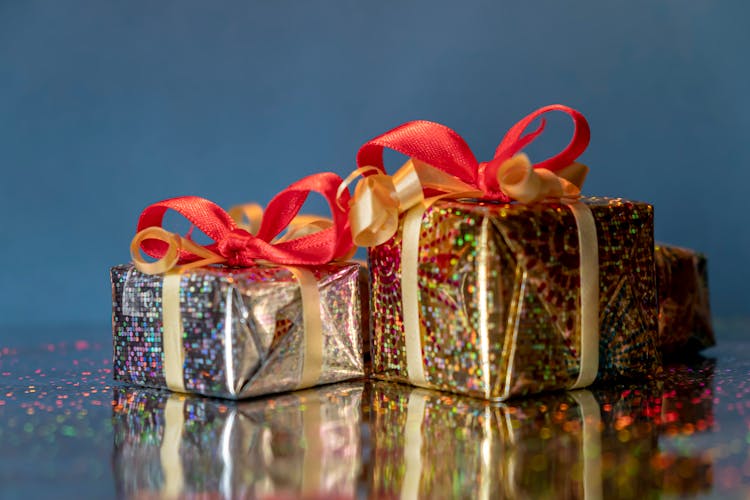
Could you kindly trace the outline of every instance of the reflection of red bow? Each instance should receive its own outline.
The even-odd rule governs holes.
[[[137,233],[131,245],[131,253],[138,266],[146,272],[155,273],[186,265],[190,267],[219,263],[225,263],[232,266],[249,266],[260,260],[282,265],[319,265],[350,255],[353,245],[346,211],[336,203],[337,189],[342,181],[338,175],[331,173],[320,173],[301,179],[275,196],[268,205],[256,235],[239,227],[230,215],[212,202],[202,198],[189,196],[170,199],[150,205],[142,212],[137,229]],[[296,237],[275,239],[281,233],[290,226],[311,191],[319,193],[326,198],[332,213],[332,226]],[[164,214],[170,209],[178,212],[216,243],[201,246],[188,239],[163,230],[162,226]],[[148,264],[140,256],[138,248],[160,261]],[[341,195],[348,203],[348,192]]]
[[[499,185],[497,173],[502,163],[514,156],[539,136],[544,130],[546,120],[542,119],[538,129],[523,135],[525,131],[534,120],[551,111],[560,111],[569,115],[574,123],[574,132],[570,143],[559,153],[544,161],[534,164],[534,169],[543,169],[556,172],[572,164],[587,148],[590,138],[590,131],[587,121],[581,113],[567,106],[557,104],[543,107],[528,115],[513,126],[506,134],[495,151],[493,159],[487,162],[479,163],[465,141],[453,130],[443,125],[427,121],[414,121],[406,123],[369,141],[360,148],[357,157],[358,167],[374,166],[384,171],[382,153],[384,148],[392,149],[436,168],[483,192],[486,198],[504,201],[511,201],[509,197],[502,192]]]

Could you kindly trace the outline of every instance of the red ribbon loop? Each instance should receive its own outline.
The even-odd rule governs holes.
[[[158,202],[144,209],[138,223],[137,232],[153,226],[162,227],[164,215],[168,209],[178,212],[215,242],[203,247],[224,257],[230,266],[249,266],[260,260],[283,265],[320,265],[348,255],[353,247],[347,211],[339,207],[336,201],[337,188],[343,181],[338,175],[328,172],[308,176],[293,184],[275,196],[269,203],[264,214],[258,234],[254,235],[238,227],[229,214],[209,200],[192,196],[178,197]],[[272,242],[273,238],[283,232],[298,213],[310,192],[317,192],[325,198],[331,210],[333,223],[330,228],[281,242]],[[161,259],[169,246],[161,240],[147,239],[141,243],[142,250],[153,258]],[[197,261],[201,257],[180,249],[178,265]],[[341,197],[343,206],[348,206],[349,192],[344,192]]]
[[[586,149],[590,140],[590,129],[585,117],[579,112],[567,106],[556,104],[538,109],[525,117],[508,130],[496,150],[493,159],[488,162],[478,163],[472,151],[459,134],[444,125],[427,121],[416,121],[408,122],[369,141],[360,148],[357,157],[358,167],[373,166],[384,171],[383,158],[383,148],[388,148],[424,162],[453,176],[485,193],[487,198],[505,201],[511,201],[500,189],[497,179],[497,171],[501,164],[519,152],[542,134],[546,123],[543,117],[538,128],[532,132],[524,133],[534,120],[549,112],[558,111],[565,113],[572,118],[574,125],[573,137],[568,145],[560,152],[547,160],[534,164],[534,168],[542,168],[555,172],[572,164]]]

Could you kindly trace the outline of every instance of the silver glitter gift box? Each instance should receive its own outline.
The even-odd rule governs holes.
[[[115,380],[145,386],[176,389],[168,382],[165,346],[172,339],[180,352],[179,391],[236,399],[286,391],[364,376],[362,349],[363,328],[362,307],[363,299],[359,265],[334,263],[309,269],[317,283],[319,298],[320,337],[316,342],[307,338],[300,283],[289,269],[279,266],[258,266],[246,268],[209,267],[190,270],[178,275],[149,275],[137,271],[132,264],[117,266],[111,269],[113,304],[113,371]],[[178,308],[181,335],[165,338],[164,284],[167,278],[176,283],[172,309]],[[312,382],[306,374],[306,349],[315,342],[318,354]]]

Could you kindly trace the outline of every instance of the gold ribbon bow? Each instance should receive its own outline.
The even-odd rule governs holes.
[[[339,188],[339,196],[357,177],[376,172],[359,180],[350,203],[350,224],[355,245],[363,247],[377,246],[390,239],[397,230],[399,215],[419,204],[428,207],[440,198],[481,198],[484,193],[476,188],[443,171],[412,157],[392,176],[383,173],[375,167],[363,167],[356,170],[345,179]],[[497,172],[498,182],[502,191],[510,198],[526,204],[551,199],[577,199],[580,195],[580,189],[588,172],[588,167],[579,163],[574,163],[556,173],[543,169],[535,169],[526,154],[520,153],[502,163]],[[428,198],[424,195],[426,188],[439,193]]]

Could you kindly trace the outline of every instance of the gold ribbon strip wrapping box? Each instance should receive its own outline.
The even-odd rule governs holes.
[[[415,208],[402,215],[396,235],[384,244],[369,249],[373,301],[371,342],[372,368],[375,377],[494,400],[558,389],[585,387],[594,381],[649,377],[659,373],[661,361],[658,343],[657,302],[654,266],[653,207],[646,203],[606,198],[583,198],[580,202],[523,204],[440,200],[428,208]]]
[[[363,323],[361,305],[366,291],[360,282],[360,265],[332,263],[311,268],[296,268],[260,265],[246,268],[208,267],[156,275],[143,274],[130,265],[115,266],[111,271],[113,302],[113,370],[115,379],[133,384],[226,398],[237,399],[298,389],[364,376],[362,349]]]
[[[114,439],[113,466],[118,498],[328,498],[334,496],[354,498],[362,460],[362,445],[360,433],[363,381],[337,384],[265,398],[237,402],[206,398],[133,387],[115,387],[113,404],[113,429]]]

